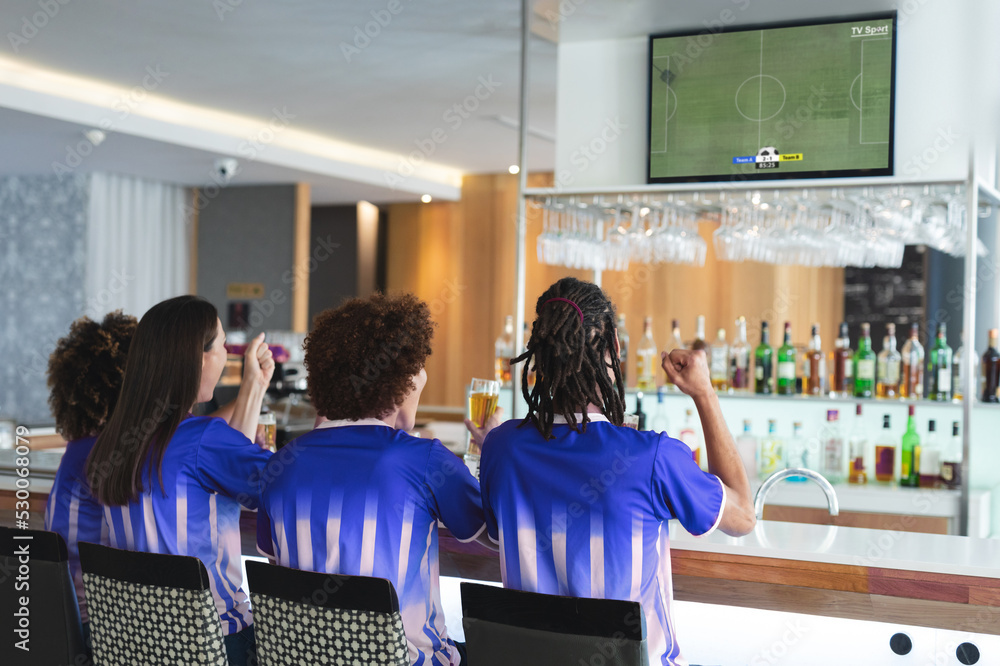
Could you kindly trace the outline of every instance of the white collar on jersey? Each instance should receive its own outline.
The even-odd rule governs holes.
[[[351,426],[378,426],[391,427],[386,423],[380,419],[372,418],[364,418],[366,419],[354,420],[331,420],[325,421],[318,425],[315,429],[328,428],[333,428]]]
[[[603,413],[588,413],[587,415],[589,422],[609,422],[609,419]],[[564,416],[560,414],[555,414],[553,418],[553,425],[560,424],[567,424],[568,422]],[[578,424],[582,422],[583,415],[577,412],[574,416]]]

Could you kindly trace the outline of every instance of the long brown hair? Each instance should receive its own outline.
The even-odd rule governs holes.
[[[589,404],[598,405],[613,424],[621,425],[624,417],[624,386],[619,359],[614,346],[616,331],[614,306],[599,286],[573,278],[562,278],[539,297],[535,309],[536,318],[524,353],[513,359],[512,363],[524,362],[521,387],[529,411],[523,423],[533,422],[547,439],[551,437],[554,414],[563,415],[573,429],[577,429],[575,414],[582,413],[584,424],[588,421],[586,411]],[[536,372],[536,384],[529,389],[528,375],[531,365]],[[607,372],[611,369],[614,379]]]
[[[104,505],[121,505],[137,498],[144,490],[142,483],[143,465],[147,463],[151,479],[155,472],[162,486],[161,464],[166,447],[180,423],[197,399],[201,378],[202,354],[210,349],[217,334],[217,312],[215,307],[197,296],[179,296],[156,304],[141,318],[132,339],[117,407],[96,442],[87,462],[87,478],[94,497]]]

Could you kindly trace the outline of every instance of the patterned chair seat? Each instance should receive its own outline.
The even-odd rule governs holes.
[[[221,624],[204,566],[198,558],[124,551],[93,544],[80,543],[80,557],[91,624],[91,632],[95,662],[104,666],[133,666],[137,664],[168,664],[206,666],[227,666]]]
[[[408,650],[396,594],[390,582],[384,579],[306,572],[254,561],[247,561],[247,576],[254,616],[259,666],[297,666],[301,664],[328,666],[405,666],[409,664]]]

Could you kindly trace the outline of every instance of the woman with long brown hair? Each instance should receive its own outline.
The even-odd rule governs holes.
[[[251,342],[245,355],[243,380],[229,424],[219,418],[191,416],[193,405],[210,400],[226,361],[225,334],[214,306],[196,296],[181,296],[158,303],[142,317],[132,339],[117,407],[95,444],[87,463],[87,477],[94,496],[102,503],[111,546],[136,551],[196,556],[206,565],[219,612],[230,663],[246,666],[254,651],[252,620],[246,593],[241,589],[240,504],[255,509],[259,501],[258,478],[271,453],[252,443],[263,398],[275,365],[261,334]]]

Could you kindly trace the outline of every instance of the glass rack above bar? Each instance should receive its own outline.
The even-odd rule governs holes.
[[[533,190],[526,198],[543,212],[543,230],[537,241],[538,258],[542,263],[594,270],[626,270],[631,262],[646,264],[669,263],[704,265],[707,245],[698,232],[698,221],[719,223],[712,237],[717,258],[726,261],[753,261],[783,265],[821,266],[900,267],[905,245],[924,245],[958,257],[966,255],[966,186],[961,182],[900,184],[880,180],[878,185],[835,187],[828,185],[787,189],[778,187],[729,189],[711,188],[575,193]],[[992,203],[979,204],[979,216],[992,214]],[[980,242],[976,248],[981,256],[986,251]]]

